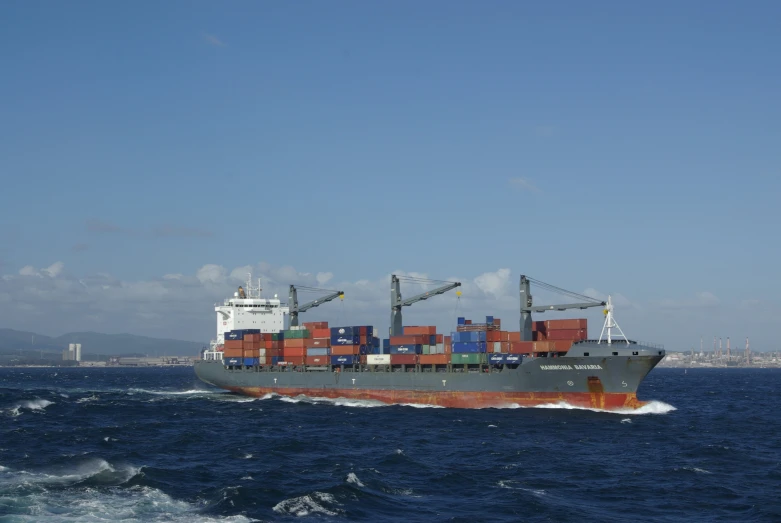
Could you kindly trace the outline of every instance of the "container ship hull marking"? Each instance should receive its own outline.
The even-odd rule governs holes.
[[[514,405],[533,406],[563,402],[573,406],[611,410],[624,408],[635,409],[645,404],[636,397],[638,385],[663,357],[659,355],[604,357],[564,357],[553,360],[549,358],[533,358],[514,369],[496,370],[489,372],[403,372],[373,371],[364,367],[362,371],[324,371],[266,370],[258,368],[231,370],[218,361],[199,361],[195,367],[196,375],[206,383],[241,394],[258,397],[271,393],[293,397],[298,396],[374,400],[386,403],[423,404],[459,408],[504,407]]]

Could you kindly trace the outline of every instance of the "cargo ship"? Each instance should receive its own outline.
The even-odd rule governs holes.
[[[433,326],[402,326],[402,308],[461,286],[459,282],[451,282],[403,301],[399,284],[404,278],[391,276],[391,321],[388,338],[382,339],[372,325],[331,327],[327,322],[298,323],[299,313],[344,296],[341,291],[331,291],[325,296],[299,307],[296,287],[291,285],[288,303],[284,306],[278,296],[262,298],[260,282],[253,288],[251,279],[228,299],[214,307],[217,314],[217,336],[194,364],[197,377],[208,384],[243,395],[259,397],[271,394],[294,397],[370,400],[393,404],[419,404],[454,408],[521,407],[563,403],[577,407],[609,410],[638,408],[647,403],[637,398],[637,390],[644,378],[666,356],[662,346],[627,339],[614,319],[612,300],[600,301],[521,276],[520,281],[521,302],[519,331],[502,330],[501,319],[488,316],[480,323],[458,316],[454,330],[444,336]],[[587,319],[532,321],[532,312],[603,307],[605,319],[599,338],[589,340]],[[583,299],[579,304],[534,306],[529,284],[533,283]]]

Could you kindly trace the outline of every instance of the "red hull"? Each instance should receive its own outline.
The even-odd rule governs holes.
[[[258,397],[271,393],[292,397],[302,395],[313,398],[323,397],[335,399],[340,398],[378,401],[390,404],[421,404],[455,408],[474,408],[501,407],[516,404],[525,407],[564,402],[572,406],[607,410],[626,409],[637,409],[647,403],[637,399],[635,393],[565,393],[517,392],[513,393],[495,392],[440,392],[436,393],[408,390],[378,390],[287,388],[243,387],[224,387],[230,390],[244,395]]]

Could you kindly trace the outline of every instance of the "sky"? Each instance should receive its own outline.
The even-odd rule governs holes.
[[[208,342],[216,331],[213,303],[231,295],[250,270],[267,292],[285,294],[289,283],[346,291],[345,299],[305,313],[309,320],[375,325],[387,333],[391,273],[463,282],[461,297],[449,293],[404,309],[405,324],[436,324],[443,333],[454,329],[456,315],[501,317],[505,325],[518,325],[518,279],[521,274],[579,293],[615,297],[617,322],[630,338],[660,343],[670,350],[712,347],[714,335],[742,348],[748,336],[753,350],[781,350],[778,339],[781,175],[781,70],[778,66],[780,3],[692,1],[645,4],[625,2],[357,2],[53,2],[12,0],[0,4],[0,327],[57,335],[73,331],[124,332]],[[578,313],[545,313],[535,319],[588,316],[591,336],[598,336],[603,318],[598,308]],[[534,292],[537,305],[568,299]],[[401,290],[405,298],[423,289],[409,285]]]

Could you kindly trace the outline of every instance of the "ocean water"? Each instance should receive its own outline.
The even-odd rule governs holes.
[[[638,413],[609,413],[562,407],[466,410],[383,405],[367,402],[271,397],[253,400],[214,389],[198,381],[191,368],[107,369],[0,368],[0,521],[110,522],[366,521],[451,522],[584,521],[781,521],[781,369],[654,369],[643,384],[638,396],[653,402]]]

